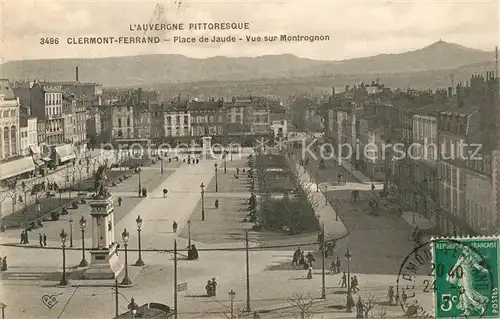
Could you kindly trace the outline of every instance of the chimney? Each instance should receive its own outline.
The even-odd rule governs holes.
[[[332,96],[336,95],[335,94],[335,88],[336,87],[332,86]]]
[[[78,66],[76,66],[75,71],[75,78],[76,76],[75,81],[78,82],[79,82],[79,71]]]

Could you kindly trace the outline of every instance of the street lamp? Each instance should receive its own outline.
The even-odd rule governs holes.
[[[141,168],[139,167],[137,168],[138,176],[138,189],[139,197],[141,197],[141,188],[142,190],[141,183]]]
[[[138,304],[136,303],[134,298],[131,298],[129,305],[127,307],[130,311],[134,319],[137,312],[137,308],[139,308]]]
[[[346,308],[348,312],[351,312],[352,311],[353,301],[351,293],[351,287],[350,268],[350,263],[352,256],[352,255],[349,250],[350,249],[347,249],[345,255],[345,256],[347,260],[347,297]]]
[[[143,221],[139,214],[136,220],[138,235],[138,255],[139,253],[138,259],[135,264],[135,266],[144,266],[144,263],[142,259],[141,242],[141,237],[142,223]]]
[[[218,165],[217,161],[214,165],[215,175],[215,192],[218,192]]]
[[[202,216],[201,220],[204,221],[205,219],[204,201],[204,190],[205,186],[203,182],[200,184],[201,192],[201,212]]]
[[[158,150],[160,159],[161,167],[161,174],[164,174],[164,169],[163,158],[163,154],[161,154],[160,150],[159,152]]]
[[[129,286],[133,283],[132,282],[128,275],[128,251],[127,246],[128,248],[129,233],[126,228],[122,233],[122,239],[124,243],[125,253],[125,275],[121,283],[122,286]]]
[[[223,158],[224,160],[224,173],[225,175],[227,171],[226,160],[228,152],[229,151],[225,151]]]
[[[66,252],[65,247],[66,249],[66,243],[67,235],[64,231],[64,229],[63,229],[60,234],[61,244],[62,242],[63,261],[63,272],[61,280],[59,284],[62,286],[67,286],[69,283],[66,277]]]
[[[189,220],[187,221],[188,229],[188,246],[191,247],[191,221]]]
[[[85,258],[85,235],[86,221],[83,216],[82,216],[79,222],[82,236],[82,259],[79,265],[79,267],[87,267],[88,265],[88,263]]]
[[[72,231],[73,227],[73,220],[70,218],[68,222],[69,222],[70,228],[70,246],[72,249],[73,245],[73,229]]]
[[[231,289],[231,291],[229,291],[229,295],[231,304],[230,306],[231,312],[231,319],[234,319],[234,309],[233,305],[236,293]]]

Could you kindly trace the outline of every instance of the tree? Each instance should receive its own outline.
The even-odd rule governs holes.
[[[313,318],[313,314],[311,312],[310,308],[313,306],[314,302],[314,298],[309,294],[308,293],[305,297],[303,293],[295,293],[288,299],[288,303],[292,306],[298,308],[299,312],[298,314],[294,314],[294,318],[301,319],[308,319]]]
[[[375,313],[373,311],[376,306],[380,303],[380,298],[376,297],[370,293],[368,293],[368,294],[365,298],[361,299],[361,300],[363,307],[363,317],[368,319],[369,318],[378,318],[383,319],[387,318],[387,314],[384,308],[380,310]]]

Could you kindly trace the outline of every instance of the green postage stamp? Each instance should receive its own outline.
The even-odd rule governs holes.
[[[432,244],[434,283],[434,306],[435,318],[500,318],[499,305],[499,264],[500,252],[499,247],[500,237],[470,237],[468,238],[440,238],[432,240]]]

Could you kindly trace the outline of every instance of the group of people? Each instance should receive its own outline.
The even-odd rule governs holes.
[[[188,164],[192,164],[194,165],[199,163],[199,159],[197,158],[191,158],[188,154],[187,163]],[[183,161],[183,163],[186,163],[186,158],[184,158]]]
[[[211,278],[213,279],[207,281],[207,283],[205,287],[207,295],[207,296],[211,297],[212,296],[216,296],[216,293],[217,281],[216,277]]]
[[[199,256],[197,249],[193,243],[191,246],[188,246],[188,260],[198,260]]]
[[[139,192],[139,197],[147,197],[147,190],[144,186]]]
[[[20,239],[20,244],[29,244],[28,231],[29,230],[24,230],[21,232]]]
[[[39,233],[39,241],[40,247],[46,247],[47,245],[46,240],[47,242],[47,238],[46,234]]]
[[[315,261],[315,259],[312,253],[308,251],[307,255],[303,250],[301,250],[299,246],[294,252],[291,265],[301,266],[305,269],[307,269],[312,266]]]
[[[357,277],[358,276],[354,276],[350,278],[350,289],[352,293],[355,293],[359,291],[359,283]],[[345,271],[344,271],[341,278],[339,282],[340,288],[347,288],[347,275]]]

